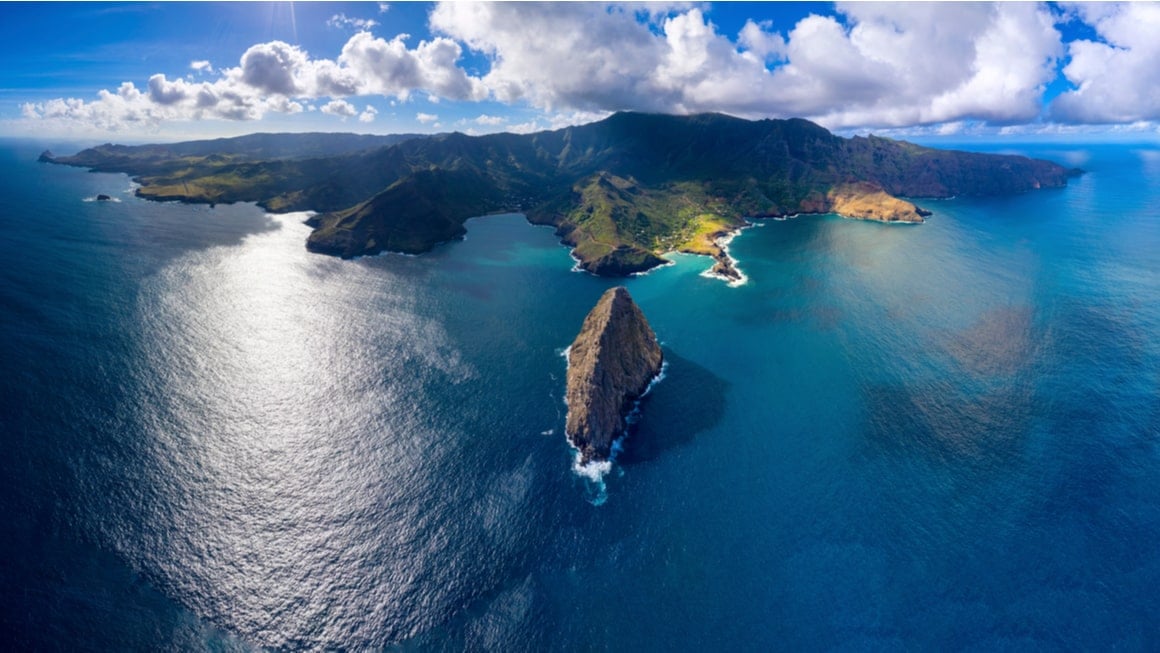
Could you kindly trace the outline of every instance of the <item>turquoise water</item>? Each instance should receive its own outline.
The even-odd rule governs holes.
[[[741,234],[730,247],[750,281],[736,289],[702,275],[707,259],[677,255],[674,265],[624,281],[661,338],[669,368],[643,404],[640,426],[600,485],[575,473],[563,430],[564,349],[603,290],[617,282],[581,274],[550,231],[509,215],[471,220],[467,238],[420,257],[383,256],[347,262],[306,253],[301,216],[268,216],[250,205],[198,207],[137,201],[126,178],[34,163],[39,147],[10,142],[0,153],[6,207],[0,215],[0,348],[4,510],[10,533],[0,545],[0,638],[23,649],[378,648],[501,650],[1150,649],[1157,646],[1160,455],[1160,151],[1140,147],[1023,148],[1090,171],[1066,189],[1003,198],[927,201],[928,224],[900,227],[817,216],[762,224]],[[121,202],[84,201],[103,191]]]

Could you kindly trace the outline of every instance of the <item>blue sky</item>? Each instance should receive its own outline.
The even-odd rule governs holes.
[[[696,3],[690,4],[278,3],[0,3],[0,135],[48,135],[135,141],[230,135],[258,131],[463,132],[529,131],[591,121],[618,109],[686,113],[718,111],[749,118],[801,116],[838,131],[921,137],[1157,138],[1160,105],[1160,4],[908,3]]]

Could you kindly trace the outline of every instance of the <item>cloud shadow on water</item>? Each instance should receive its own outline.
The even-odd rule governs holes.
[[[727,390],[729,383],[706,368],[671,352],[665,351],[667,366],[664,379],[655,386],[642,402],[640,420],[633,428],[624,443],[624,448],[617,461],[626,466],[655,459],[666,451],[689,443],[699,434],[715,427],[725,415]]]

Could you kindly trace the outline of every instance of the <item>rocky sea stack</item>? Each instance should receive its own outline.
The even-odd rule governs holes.
[[[646,391],[650,383],[661,371],[663,356],[655,335],[643,314],[624,287],[614,287],[605,292],[585,319],[579,334],[570,347],[566,397],[569,408],[566,423],[566,432],[570,442],[580,451],[582,463],[609,458],[613,441],[624,433],[627,427],[626,418],[633,410],[635,401]]]

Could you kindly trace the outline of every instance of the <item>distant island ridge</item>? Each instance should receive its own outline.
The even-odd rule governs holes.
[[[724,239],[753,219],[832,213],[848,218],[893,223],[921,223],[930,213],[907,199],[999,195],[1066,186],[1068,178],[1082,171],[1027,157],[934,149],[876,136],[844,138],[804,119],[750,121],[715,113],[684,116],[621,112],[595,123],[523,135],[506,133],[472,137],[459,133],[432,135],[268,134],[160,145],[126,146],[106,144],[68,156],[41,155],[41,161],[129,174],[139,185],[135,193],[145,199],[199,203],[255,202],[269,212],[316,211],[307,222],[314,229],[305,244],[310,251],[348,258],[385,252],[422,253],[443,242],[464,236],[467,218],[501,212],[522,212],[532,224],[552,225],[583,269],[603,276],[623,276],[666,264],[665,254],[675,251],[712,256],[714,274],[730,281],[742,278],[724,248]]]

